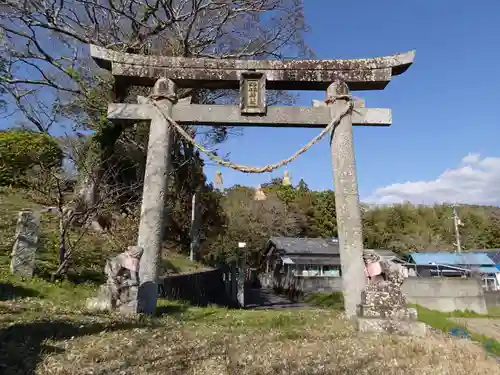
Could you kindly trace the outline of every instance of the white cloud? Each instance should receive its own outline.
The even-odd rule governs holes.
[[[470,153],[462,159],[461,164],[458,168],[444,171],[437,179],[429,181],[417,181],[393,184],[388,186],[379,188],[369,197],[364,200],[368,203],[385,204],[400,203],[406,201],[419,204],[448,203],[460,203],[494,205],[500,205],[500,157],[489,157],[483,158],[478,154]]]

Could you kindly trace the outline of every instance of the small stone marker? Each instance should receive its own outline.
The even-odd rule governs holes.
[[[30,210],[26,209],[19,212],[16,226],[15,241],[12,250],[10,268],[12,273],[19,276],[27,278],[33,277],[35,266],[35,260],[40,227],[40,218],[38,214]]]

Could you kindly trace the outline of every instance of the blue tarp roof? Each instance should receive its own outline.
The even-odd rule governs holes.
[[[487,254],[497,265],[500,264],[500,249],[488,249],[484,251],[487,253]]]
[[[420,265],[426,265],[434,263],[436,264],[451,265],[490,265],[495,266],[495,264],[486,253],[472,253],[470,252],[464,253],[434,252],[432,253],[411,253],[410,256],[413,260],[415,264]]]

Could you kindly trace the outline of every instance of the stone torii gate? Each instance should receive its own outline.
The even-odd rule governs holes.
[[[258,61],[149,56],[117,52],[92,45],[90,54],[99,66],[110,71],[116,79],[128,84],[154,87],[150,99],[142,98],[138,104],[111,103],[107,114],[110,120],[130,121],[147,120],[151,121],[138,242],[144,250],[140,263],[139,277],[140,283],[137,311],[152,315],[156,307],[158,264],[165,211],[164,201],[167,187],[167,178],[170,168],[172,120],[177,124],[222,125],[325,128],[337,120],[331,132],[331,155],[332,159],[345,309],[348,316],[354,316],[365,284],[364,265],[362,258],[363,244],[360,208],[353,143],[352,125],[365,126],[389,126],[392,122],[391,109],[366,109],[363,100],[346,109],[346,103],[351,103],[348,92],[356,90],[383,90],[394,76],[404,73],[414,61],[415,51],[379,58],[348,60],[276,60]],[[205,105],[191,104],[189,99],[176,100],[176,88],[240,89],[241,105]],[[266,90],[326,90],[328,99],[324,102],[314,101],[313,107],[283,107],[266,105]]]

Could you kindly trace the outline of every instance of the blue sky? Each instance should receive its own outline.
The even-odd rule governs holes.
[[[451,200],[460,202],[500,204],[500,131],[497,108],[500,102],[500,2],[483,0],[472,2],[445,0],[398,1],[394,0],[368,1],[356,1],[306,0],[306,18],[312,29],[306,39],[321,59],[377,57],[417,49],[416,60],[407,72],[394,78],[384,91],[366,92],[354,92],[356,96],[364,98],[368,107],[385,107],[393,109],[393,126],[385,128],[355,128],[354,133],[360,195],[363,200],[384,203],[406,200],[422,203]],[[231,153],[231,160],[243,164],[260,166],[278,161],[292,154],[318,133],[317,129],[287,129],[245,128],[243,136],[231,139],[221,147],[221,151]],[[331,162],[327,137],[288,167],[294,183],[303,177],[312,189],[333,189]],[[224,186],[236,184],[255,185],[268,181],[271,175],[247,175],[223,168]],[[324,92],[303,92],[299,100],[298,105],[311,105],[311,99],[324,99]],[[206,166],[208,178],[213,179],[217,167]],[[271,176],[282,176],[284,170],[275,171]]]

